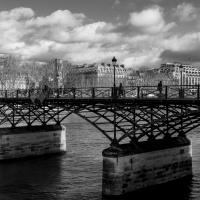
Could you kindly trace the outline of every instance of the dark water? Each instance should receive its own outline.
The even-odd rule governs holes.
[[[108,198],[102,197],[101,188],[102,190],[102,150],[108,147],[109,143],[107,139],[93,127],[82,121],[75,123],[68,122],[66,125],[67,129],[67,153],[63,155],[44,156],[36,158],[0,163],[0,200],[82,200],[111,200]],[[154,187],[147,190],[134,193],[124,197],[120,197],[120,200],[155,199],[163,200],[164,199],[184,200],[191,199],[200,200],[200,134],[197,130],[188,135],[193,144],[193,176],[176,182],[157,187]]]

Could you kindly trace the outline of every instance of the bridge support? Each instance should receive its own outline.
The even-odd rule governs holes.
[[[123,144],[118,146],[118,148],[107,148],[102,152],[103,156],[103,178],[102,191],[104,195],[108,195],[113,196],[120,195],[140,189],[147,187],[164,183],[178,179],[192,174],[192,156],[191,143],[189,139],[182,137],[178,137],[174,138],[171,138],[170,141],[164,139],[160,140],[140,142],[133,144]]]
[[[46,126],[39,126],[25,127],[5,128],[1,128],[0,131],[0,161],[8,159],[11,159],[31,156],[35,156],[53,153],[59,153],[66,152],[66,129],[64,126],[58,125],[48,125]]]

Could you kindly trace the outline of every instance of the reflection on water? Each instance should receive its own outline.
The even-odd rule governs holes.
[[[0,163],[0,200],[61,200],[110,200],[110,198],[102,197],[101,189],[102,185],[102,150],[109,146],[109,142],[104,135],[99,132],[93,127],[82,120],[72,118],[66,122],[67,132],[67,153],[63,155],[44,156],[35,158],[24,159]],[[197,200],[200,199],[200,135],[197,130],[188,135],[193,144],[193,176],[176,182],[163,185],[145,190],[132,193],[124,197],[120,197],[119,200],[145,199],[164,200],[179,199],[184,200],[193,199]]]

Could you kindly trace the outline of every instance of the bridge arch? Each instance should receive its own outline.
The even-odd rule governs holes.
[[[14,103],[16,104],[5,102],[1,103],[0,110],[0,126],[6,123],[12,126],[17,126],[23,123],[29,126],[33,126],[35,123],[43,125],[61,123],[73,113],[85,120],[100,131],[103,134],[112,142],[113,140],[113,128],[116,124],[117,141],[122,142],[127,139],[131,141],[137,141],[149,139],[153,137],[154,139],[168,136],[172,137],[176,135],[184,135],[196,127],[200,126],[200,112],[199,105],[191,103],[189,104],[154,102],[147,102],[139,103],[127,101],[97,103],[75,101],[65,102],[49,102],[47,101],[42,104],[24,103]],[[114,112],[116,115],[116,122],[114,123]],[[114,102],[115,104],[115,110],[114,107]]]

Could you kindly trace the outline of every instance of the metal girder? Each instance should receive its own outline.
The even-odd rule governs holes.
[[[102,133],[112,142],[114,137],[113,132],[113,126],[115,123],[116,135],[116,139],[118,143],[121,143],[129,141],[139,141],[144,140],[177,136],[181,133],[185,134],[197,127],[200,126],[200,102],[185,102],[185,103],[165,101],[156,101],[150,100],[146,101],[140,100],[135,101],[119,99],[113,100],[96,100],[87,99],[85,100],[53,100],[45,101],[41,104],[33,103],[27,99],[22,101],[7,101],[0,102],[0,127],[7,126],[13,127],[22,125],[26,126],[54,124],[63,122],[67,117],[74,113],[88,122]],[[114,117],[114,104],[115,106],[115,120]]]

